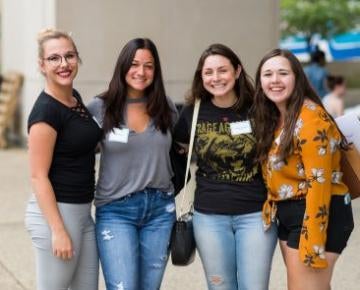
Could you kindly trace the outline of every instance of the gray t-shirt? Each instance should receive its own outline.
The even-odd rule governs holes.
[[[101,152],[99,176],[96,188],[95,197],[95,205],[100,206],[127,195],[145,189],[146,187],[159,189],[166,192],[173,192],[173,185],[171,181],[173,174],[169,155],[172,139],[170,131],[165,134],[155,128],[153,121],[150,121],[149,126],[141,133],[137,133],[131,130],[129,131],[127,143],[121,137],[115,140],[108,133],[101,142]],[[89,111],[96,119],[101,127],[102,126],[104,113],[103,102],[101,98],[96,97],[88,106]],[[174,113],[174,118],[177,118],[177,112],[173,103],[168,99],[169,104]]]

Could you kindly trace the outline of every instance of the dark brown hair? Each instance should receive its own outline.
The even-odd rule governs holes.
[[[331,91],[334,90],[337,85],[343,85],[345,82],[345,80],[343,76],[338,75],[331,75],[327,76],[327,85],[328,87]]]
[[[238,56],[228,47],[222,44],[212,44],[204,51],[200,57],[194,76],[192,84],[191,90],[187,98],[187,102],[194,105],[195,99],[199,98],[202,100],[210,100],[213,96],[205,89],[203,85],[202,74],[202,69],[205,61],[208,56],[215,55],[220,55],[227,58],[230,62],[236,71],[240,65],[241,71],[239,78],[235,81],[234,90],[236,95],[238,99],[234,106],[236,111],[240,110],[244,104],[251,105],[253,101],[254,90],[252,82],[250,78],[246,72]]]
[[[150,51],[154,59],[154,65],[155,69],[153,82],[151,84],[145,91],[145,96],[148,100],[147,105],[147,114],[154,120],[155,126],[165,134],[168,128],[172,127],[171,109],[167,101],[162,75],[159,56],[155,45],[150,39],[144,38],[135,38],[137,39],[130,40],[122,49],[117,60],[112,78],[107,89],[101,96],[104,101],[105,111],[103,128],[104,128],[105,133],[119,126],[120,122],[123,121],[123,116],[127,95],[127,88],[126,75],[130,68],[137,50],[140,49],[146,49]]]
[[[269,100],[263,91],[261,84],[261,70],[265,62],[270,59],[277,56],[281,56],[287,59],[295,76],[295,85],[286,105],[286,115],[285,117],[279,155],[282,160],[286,159],[291,153],[294,145],[293,140],[293,136],[296,124],[300,111],[305,99],[309,99],[321,107],[326,111],[320,99],[311,86],[307,78],[299,61],[290,51],[281,49],[274,49],[265,55],[260,62],[256,71],[255,84],[255,93],[254,102],[252,110],[255,126],[255,135],[257,139],[257,159],[262,162],[266,159],[274,138],[274,134],[278,124],[280,113],[275,104]],[[339,131],[342,137],[342,147],[345,148],[347,143],[340,130]],[[328,114],[330,119],[334,122],[335,126],[337,126],[333,118]]]

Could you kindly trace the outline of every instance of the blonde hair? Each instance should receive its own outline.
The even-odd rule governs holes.
[[[43,30],[41,30],[38,34],[37,38],[38,48],[38,56],[41,60],[44,56],[44,43],[52,39],[58,39],[62,38],[66,39],[71,42],[77,55],[79,55],[77,48],[74,41],[69,33],[59,30],[51,28],[47,28]]]

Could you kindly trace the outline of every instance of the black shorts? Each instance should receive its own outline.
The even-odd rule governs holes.
[[[340,254],[346,246],[347,242],[354,227],[353,215],[350,198],[349,196],[343,196],[333,195],[331,199],[329,214],[329,220],[327,232],[327,237],[325,249],[326,251]],[[289,200],[278,202],[277,207],[278,235],[280,240],[287,241],[287,245],[292,248],[298,249],[299,245],[300,235],[305,211],[306,201],[304,198],[299,200]]]

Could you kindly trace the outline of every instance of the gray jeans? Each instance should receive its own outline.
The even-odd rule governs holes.
[[[46,221],[43,216],[35,198],[31,198],[28,204],[26,212],[25,221],[26,227],[30,235],[35,249],[36,255],[37,289],[40,290],[98,290],[98,276],[99,266],[95,234],[94,222],[91,216],[91,203],[85,204],[77,204],[57,203],[66,228],[72,240],[75,253],[72,259],[67,261],[55,257],[52,252],[51,231]]]

